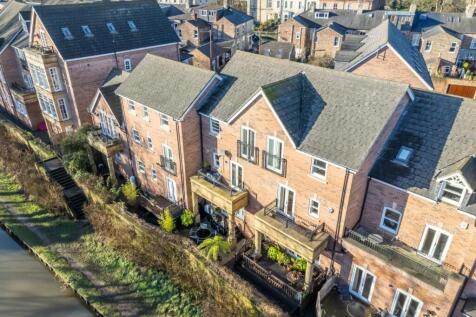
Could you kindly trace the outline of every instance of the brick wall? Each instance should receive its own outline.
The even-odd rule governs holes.
[[[296,51],[299,52],[305,56],[308,54],[312,44],[311,34],[311,30],[297,22],[292,19],[290,19],[285,22],[279,25],[278,32],[278,41],[292,43],[295,47]],[[296,33],[300,33],[298,37]]]
[[[185,22],[181,24],[177,27],[181,32],[181,40],[185,42],[190,42],[195,45],[197,46],[208,41],[210,37],[209,34],[210,27],[198,28],[193,25],[190,22],[186,21]],[[195,31],[197,32],[197,37],[193,36]]]
[[[343,40],[343,35],[340,34],[328,27],[327,27],[316,33],[316,36],[314,50],[314,55],[319,56],[328,55],[334,58],[337,51],[339,51]],[[336,37],[339,38],[338,45],[335,47],[334,42]]]
[[[435,71],[437,66],[439,58],[443,59],[450,62],[455,63],[457,58],[458,52],[461,46],[461,40],[446,33],[443,32],[430,37],[425,38],[423,34],[422,38],[420,50],[428,66],[432,68],[433,71]],[[451,53],[449,49],[452,42],[456,42],[457,46],[455,52]],[[431,51],[426,51],[425,49],[427,40],[429,40],[432,42]]]
[[[420,79],[416,75],[391,49],[386,48],[372,56],[350,72],[360,75],[380,79],[400,82],[409,84],[413,87],[423,89],[428,89]]]

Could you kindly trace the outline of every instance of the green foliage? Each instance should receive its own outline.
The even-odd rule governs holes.
[[[66,168],[70,173],[75,174],[84,172],[90,170],[90,166],[87,151],[87,133],[91,127],[87,126],[88,125],[81,127],[78,131],[69,133],[63,138],[60,145],[61,151],[63,155],[63,161]]]
[[[188,227],[191,226],[194,222],[194,217],[193,212],[188,209],[185,209],[182,213],[180,217],[181,223],[184,227]]]
[[[166,208],[163,213],[160,219],[159,218],[159,223],[161,227],[164,231],[168,233],[172,233],[175,228],[175,222],[174,218],[173,218],[169,208]]]
[[[277,258],[279,253],[283,253],[279,250],[279,248],[275,246],[270,246],[267,251],[267,256],[270,260],[275,261],[277,261]]]
[[[221,236],[216,236],[204,240],[198,247],[208,258],[214,261],[217,261],[224,256],[231,252],[231,248],[229,243]]]
[[[284,252],[280,251],[280,253],[278,253],[276,261],[280,264],[280,265],[285,266],[289,265],[291,263],[291,259],[289,255],[288,255]]]
[[[122,192],[125,198],[128,205],[131,206],[135,206],[137,203],[138,196],[139,194],[138,189],[135,184],[129,181],[122,186]]]
[[[331,68],[330,69],[334,68],[334,59],[330,56],[326,54],[325,55],[312,58],[308,63],[316,66],[327,68]]]
[[[304,272],[306,271],[307,263],[305,260],[300,258],[301,259],[295,259],[293,262],[292,269],[296,271]]]

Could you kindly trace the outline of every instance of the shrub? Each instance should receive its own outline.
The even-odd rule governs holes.
[[[188,209],[185,209],[181,215],[180,217],[181,223],[184,227],[188,227],[191,226],[194,222],[194,216],[193,212]]]
[[[327,55],[322,55],[324,56],[320,56],[312,58],[309,62],[311,64],[322,67],[327,68],[334,68],[334,60],[331,56]]]
[[[136,206],[138,197],[138,189],[135,184],[129,181],[122,186],[122,192],[125,198],[128,205],[131,206]]]
[[[217,261],[225,255],[229,254],[231,250],[230,244],[221,236],[216,236],[204,240],[198,247],[208,258],[214,261]]]
[[[277,258],[279,253],[283,253],[279,250],[279,248],[275,246],[270,246],[267,251],[267,256],[270,260],[275,261],[277,261]]]
[[[277,256],[277,258],[276,260],[280,265],[285,266],[289,265],[291,261],[291,258],[284,252],[280,251]]]
[[[90,169],[89,160],[87,152],[87,134],[90,128],[88,125],[81,127],[77,132],[68,133],[62,140],[60,146],[63,157],[62,158],[66,168],[70,173],[75,174],[79,172],[89,171]]]
[[[175,229],[175,220],[174,220],[170,211],[169,208],[166,208],[163,213],[159,221],[159,223],[161,227],[165,232],[170,233]]]
[[[292,266],[292,269],[296,271],[304,272],[306,271],[307,263],[304,259],[295,259]]]

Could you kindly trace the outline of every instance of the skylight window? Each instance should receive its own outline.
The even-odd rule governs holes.
[[[130,29],[131,32],[133,32],[137,31],[137,27],[133,21],[128,21],[128,25]]]
[[[63,34],[65,38],[69,40],[74,38],[73,37],[73,36],[68,27],[64,27],[62,28],[61,29]]]
[[[316,18],[319,19],[328,19],[329,17],[329,12],[316,12],[315,15]]]
[[[399,150],[394,160],[397,163],[407,166],[409,162],[412,155],[413,151],[412,149],[404,146],[402,146]]]
[[[93,34],[89,26],[85,25],[82,26],[83,33],[84,31],[85,36],[90,37],[94,36],[93,35]]]
[[[114,33],[112,34],[118,33],[116,29],[112,23],[108,23],[106,24],[108,29],[110,33]]]

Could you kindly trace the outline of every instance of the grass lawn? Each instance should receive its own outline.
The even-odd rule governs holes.
[[[94,233],[89,225],[49,214],[33,203],[26,201],[19,185],[10,177],[0,172],[0,222],[11,230],[48,264],[53,268],[57,275],[91,303],[95,308],[106,316],[118,316],[120,311],[125,307],[141,316],[155,316],[200,317],[202,313],[196,301],[173,284],[168,276],[163,272],[144,269],[136,265],[100,242],[100,238]],[[72,258],[83,266],[84,270],[73,269],[65,256]],[[15,216],[1,204],[6,201],[19,210]],[[33,226],[28,227],[18,219],[18,215]],[[105,287],[98,287],[97,281],[102,281]],[[33,231],[39,232],[42,236],[47,238],[47,242]],[[85,271],[94,275],[94,282],[90,277]]]

